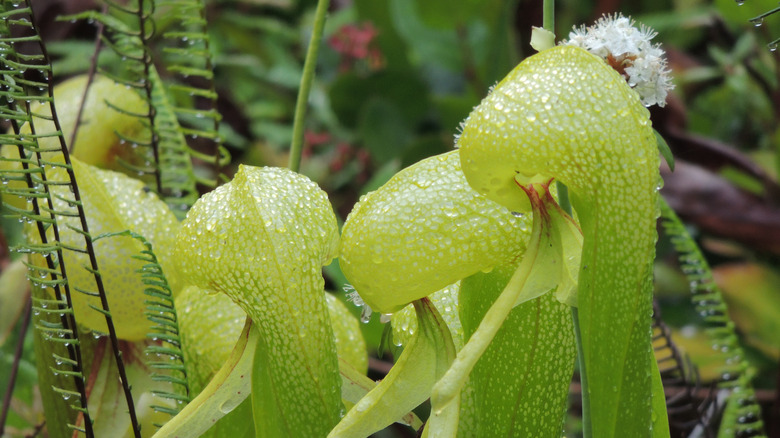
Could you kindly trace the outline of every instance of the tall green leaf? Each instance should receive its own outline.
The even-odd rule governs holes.
[[[330,262],[336,253],[338,234],[335,216],[325,193],[305,177],[285,169],[242,166],[233,181],[202,197],[188,214],[177,237],[180,271],[192,285],[226,294],[243,308],[257,325],[260,334],[254,360],[252,383],[253,409],[257,432],[271,436],[323,436],[337,423],[342,408],[336,347],[323,292],[322,265]]]
[[[554,178],[568,186],[584,239],[577,297],[584,362],[589,384],[587,395],[595,409],[591,411],[593,436],[650,436],[652,394],[652,358],[650,320],[652,294],[651,269],[654,253],[657,188],[659,183],[657,143],[649,122],[649,114],[637,95],[619,74],[604,62],[583,50],[558,46],[529,57],[508,74],[469,116],[458,141],[464,173],[471,186],[491,199],[514,211],[527,211],[528,199],[517,187],[537,178]]]
[[[458,436],[516,436],[559,437],[563,424],[576,351],[569,307],[557,301],[552,294],[547,294],[515,307],[474,368],[464,391],[473,394],[474,403],[469,410],[461,410],[461,427],[458,431]],[[504,288],[516,268],[510,266],[496,268],[489,273],[478,273],[463,280],[460,295],[460,313],[466,339],[475,332],[480,322],[495,299]]]

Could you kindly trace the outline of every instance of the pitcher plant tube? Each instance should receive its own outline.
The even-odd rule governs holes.
[[[392,312],[455,281],[518,258],[516,270],[493,305],[458,354],[451,367],[432,389],[432,424],[459,397],[469,375],[513,307],[552,290],[559,302],[579,307],[583,370],[591,384],[587,395],[597,410],[590,413],[585,436],[652,436],[669,432],[652,424],[665,416],[662,391],[650,343],[651,281],[660,180],[657,141],[642,99],[624,77],[603,59],[579,47],[557,46],[542,51],[519,64],[467,118],[457,142],[459,162],[451,171],[461,172],[474,193],[505,208],[503,217],[533,216],[532,236],[503,227],[523,243],[511,248],[511,238],[501,237],[499,228],[476,215],[472,223],[482,230],[460,239],[457,231],[439,232],[456,222],[447,219],[441,206],[450,203],[462,208],[465,190],[451,199],[439,194],[409,196],[414,190],[423,192],[437,178],[453,178],[445,172],[433,179],[411,167],[359,203],[344,225],[340,262],[345,273],[365,302],[381,312]],[[549,182],[554,179],[569,187],[577,223],[560,209],[549,191]],[[434,228],[423,234],[403,234],[416,220]],[[417,259],[419,251],[428,251],[424,265]],[[371,275],[386,268],[388,275]],[[428,159],[444,161],[447,155]],[[503,216],[488,215],[494,222]]]

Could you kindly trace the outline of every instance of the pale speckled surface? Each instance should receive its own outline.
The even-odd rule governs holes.
[[[139,157],[132,157],[125,151],[131,148],[119,147],[120,141],[117,132],[127,138],[142,140],[149,136],[144,124],[145,119],[123,113],[108,105],[105,99],[110,99],[112,105],[128,112],[142,114],[148,111],[145,101],[134,91],[104,76],[96,75],[91,86],[83,109],[80,128],[74,144],[71,148],[71,155],[84,163],[119,171],[127,170],[115,161],[115,155],[120,155],[126,160],[136,161]],[[70,140],[75,125],[88,75],[80,75],[59,83],[53,91],[57,114],[66,142]],[[37,134],[51,135],[57,131],[52,122],[43,118],[35,118],[34,123]],[[59,136],[39,137],[39,146],[45,150],[60,150]],[[0,156],[13,159],[19,159],[18,147],[14,145],[1,145]],[[50,118],[49,104],[34,102],[31,106],[31,112]],[[19,208],[24,208],[26,199],[13,195],[5,195],[3,201]],[[21,169],[21,165],[15,162],[0,160],[0,169],[17,171]],[[63,162],[62,154],[58,152],[43,152],[43,159]],[[14,189],[26,187],[23,181],[10,181],[8,187]],[[30,124],[23,124],[20,133],[25,134],[30,132]],[[134,148],[132,153],[139,155],[139,151]]]
[[[177,295],[175,303],[179,320],[179,328],[191,396],[198,394],[227,360],[242,331],[247,314],[227,296],[220,293],[210,293],[195,286],[187,286]]]
[[[90,233],[94,238],[101,234],[130,230],[142,235],[152,243],[156,256],[166,274],[173,273],[171,250],[179,224],[166,205],[153,193],[145,191],[143,183],[120,173],[102,170],[82,163],[74,159],[73,166],[78,183]],[[146,248],[138,241],[129,237],[114,237],[97,240],[94,244],[99,267],[118,338],[135,341],[145,339],[151,325],[144,314],[146,297],[140,274],[134,271],[142,268],[144,262],[131,260],[131,256],[138,255]],[[108,331],[103,314],[91,309],[89,304],[101,308],[100,299],[77,292],[76,288],[93,292],[97,291],[93,274],[83,267],[90,266],[88,255],[72,251],[64,250],[64,261],[73,300],[73,305],[77,322],[88,329],[104,333]],[[81,228],[78,218],[59,216],[58,220],[60,240],[64,245],[85,249],[84,237],[69,227]],[[65,186],[52,186],[55,210],[75,212],[76,208],[69,206],[63,199],[72,199],[73,195]],[[67,175],[61,167],[46,173],[51,181],[67,181]],[[169,275],[172,285],[176,287],[175,276]]]
[[[225,294],[209,292],[194,286],[187,286],[175,297],[183,350],[191,394],[198,394],[227,360],[243,328],[247,314]],[[368,363],[365,341],[360,330],[358,319],[349,312],[345,305],[331,294],[325,293],[326,300],[334,333],[338,354],[360,372],[366,374]]]
[[[594,436],[640,436],[646,432],[650,419],[649,375],[650,342],[649,322],[651,291],[648,284],[656,237],[657,189],[660,185],[658,152],[646,109],[621,77],[601,60],[581,49],[559,46],[530,57],[513,70],[469,116],[459,141],[463,170],[470,184],[480,192],[512,209],[520,209],[528,200],[515,186],[515,178],[524,179],[538,175],[557,178],[569,187],[585,238],[578,296],[585,357],[591,371],[591,402],[600,409],[593,411]]]
[[[250,315],[260,331],[265,355],[278,404],[289,416],[284,420],[302,436],[317,436],[338,420],[340,405],[340,381],[333,335],[323,294],[324,283],[320,267],[334,257],[338,243],[338,230],[335,216],[325,193],[315,184],[303,176],[285,169],[241,166],[233,181],[202,197],[194,206],[183,223],[177,239],[177,252],[180,271],[186,281],[203,288],[225,293]]]
[[[553,293],[547,293],[513,309],[471,373],[462,401],[459,437],[542,437],[557,438],[561,436],[562,416],[566,409],[576,353],[570,307],[557,301]],[[464,336],[469,338],[476,330],[484,315],[506,285],[517,265],[497,267],[489,273],[478,273],[461,281],[461,313]]]
[[[368,362],[367,347],[360,328],[360,322],[355,316],[351,314],[346,305],[331,293],[325,293],[326,301],[331,319],[332,326],[335,338],[338,355],[358,371],[365,375],[368,369]]]
[[[426,159],[400,172],[378,190],[364,196],[349,215],[343,227],[339,258],[342,271],[364,300],[373,310],[385,313],[395,312],[412,301],[426,296],[466,276],[513,259],[523,252],[530,232],[530,216],[516,217],[508,210],[480,195],[470,188],[461,172],[458,155],[456,151]]]
[[[471,186],[481,193],[511,209],[522,210],[527,201],[515,182],[515,175],[528,178],[538,175],[557,178],[582,197],[597,198],[601,190],[620,192],[619,197],[642,196],[637,202],[647,201],[654,192],[648,193],[648,185],[654,186],[658,183],[656,141],[649,122],[649,112],[641,104],[638,96],[617,73],[596,57],[578,48],[562,46],[547,50],[529,58],[502,80],[468,117],[458,142],[464,172]]]
[[[444,288],[429,295],[428,297],[439,312],[450,331],[456,351],[460,350],[464,343],[463,329],[460,322],[458,300],[460,289],[460,282],[456,282]],[[406,345],[417,330],[417,316],[412,304],[406,306],[392,316],[391,323],[393,334],[393,342],[397,345]]]

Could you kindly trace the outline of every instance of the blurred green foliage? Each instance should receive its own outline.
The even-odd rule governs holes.
[[[399,170],[423,158],[453,149],[459,124],[498,80],[530,52],[528,25],[541,25],[541,1],[521,0],[427,0],[333,0],[307,116],[302,172],[320,184],[328,193],[341,221],[361,194],[380,186]],[[589,24],[602,13],[621,12],[657,30],[657,40],[669,53],[676,84],[666,116],[654,122],[678,124],[686,131],[724,143],[737,152],[751,158],[776,181],[780,170],[780,145],[777,53],[766,46],[780,36],[780,14],[766,17],[758,28],[748,20],[776,7],[775,0],[746,0],[742,6],[733,0],[643,0],[639,1],[559,0],[556,8],[557,39],[565,39],[572,25]],[[221,133],[234,158],[233,169],[239,164],[285,166],[291,136],[294,105],[316,1],[310,0],[215,0],[206,2],[220,110],[224,117]],[[780,317],[778,255],[733,242],[715,245],[705,231],[697,233],[713,258],[739,330],[745,334],[745,346],[759,368],[759,387],[776,387],[778,366],[777,321]],[[656,272],[658,293],[666,321],[672,326],[683,350],[700,366],[702,379],[715,378],[707,369],[707,344],[697,332],[696,314],[689,305],[687,282],[669,259],[668,244],[661,238]],[[84,72],[95,45],[92,40],[67,29],[70,22],[60,22],[64,30],[46,44],[54,58],[56,78]],[[19,383],[25,403],[34,404],[32,358],[24,358]],[[375,319],[365,327],[369,349],[378,350],[383,327]],[[12,353],[13,331],[0,347],[0,382],[6,382],[4,373]],[[331,289],[338,292],[346,281],[335,263],[325,269]],[[165,10],[157,11],[158,36],[166,30]],[[98,61],[108,70],[119,61],[105,54]],[[717,268],[718,261],[738,263],[735,268]],[[9,425],[21,421],[12,415]],[[761,274],[744,274],[758,268]]]

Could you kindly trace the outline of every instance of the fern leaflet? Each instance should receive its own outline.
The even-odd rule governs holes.
[[[729,391],[721,425],[719,436],[729,436],[748,437],[764,435],[760,407],[751,384],[752,371],[738,342],[733,321],[729,318],[727,306],[717,285],[714,281],[709,265],[683,224],[663,198],[661,204],[661,214],[663,227],[677,251],[680,265],[690,284],[691,298],[696,310],[703,319],[706,326],[705,332],[708,336],[714,350],[718,352],[722,360],[721,379],[718,383],[718,387]]]
[[[164,85],[157,72],[151,57],[150,43],[155,25],[153,20],[154,2],[137,1],[125,6],[109,0],[107,13],[88,11],[61,19],[83,19],[97,21],[104,25],[103,44],[122,58],[121,72],[113,73],[102,69],[101,73],[137,91],[147,104],[148,110],[145,114],[131,113],[121,109],[119,105],[111,105],[115,110],[133,116],[145,119],[148,130],[143,136],[130,138],[117,133],[123,144],[136,149],[141,164],[122,162],[135,176],[152,176],[153,181],[150,185],[168,204],[177,216],[181,219],[197,198],[196,177],[192,168],[190,153],[184,136],[185,130],[180,126],[173,107],[169,101]]]
[[[199,183],[212,187],[217,186],[224,177],[220,174],[221,170],[229,161],[228,153],[223,146],[219,131],[221,116],[217,109],[217,95],[214,83],[213,67],[209,37],[206,30],[205,5],[203,0],[159,0],[157,6],[170,8],[170,13],[177,28],[166,31],[163,35],[167,42],[164,52],[170,56],[171,62],[167,67],[168,71],[177,75],[178,83],[170,85],[169,90],[191,97],[181,101],[173,108],[182,127],[182,132],[191,139],[206,143],[205,148],[211,155],[202,154],[194,149],[189,150],[192,154],[202,160],[213,164],[214,177],[197,179]],[[202,102],[205,109],[198,108],[198,102]],[[192,126],[185,129],[184,125]]]
[[[149,345],[146,349],[147,356],[162,359],[146,362],[156,372],[151,375],[152,380],[170,384],[176,391],[157,390],[151,391],[157,396],[172,402],[167,406],[156,404],[152,406],[157,412],[165,413],[173,417],[190,401],[189,390],[180,339],[178,321],[171,289],[150,243],[141,235],[130,230],[122,232],[99,235],[95,240],[119,236],[129,236],[140,242],[145,248],[140,255],[133,255],[132,257],[145,263],[137,272],[142,276],[143,282],[147,287],[144,292],[149,297],[145,302],[146,308],[145,315],[153,323],[152,332],[147,336],[160,343]]]

